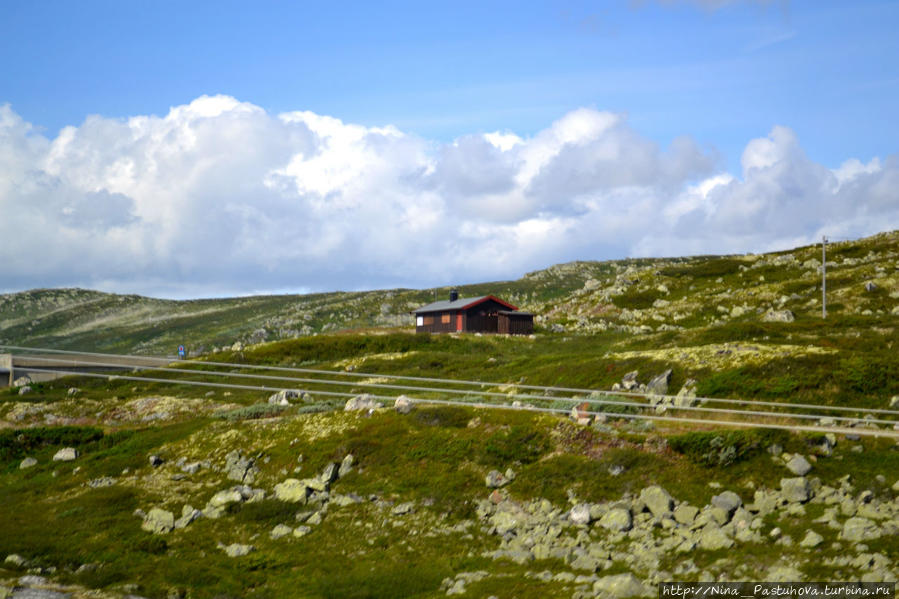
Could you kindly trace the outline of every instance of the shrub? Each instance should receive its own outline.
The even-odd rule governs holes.
[[[217,415],[218,418],[224,419],[233,422],[244,420],[267,418],[276,417],[286,410],[288,406],[272,405],[265,403],[260,403],[228,411]]]
[[[421,407],[413,412],[415,421],[426,426],[436,426],[456,428],[465,428],[471,417],[469,413],[465,408],[454,406],[447,406],[443,407]]]
[[[90,427],[63,426],[59,427],[41,427],[24,429],[8,430],[0,432],[0,460],[5,461],[20,458],[34,451],[45,447],[68,446],[79,446],[100,440],[104,435],[101,429]]]
[[[718,467],[727,466],[751,458],[769,445],[776,442],[782,444],[787,440],[788,435],[785,431],[770,429],[758,429],[754,430],[738,430],[707,432],[692,432],[668,438],[670,447],[695,463],[709,467]]]
[[[532,426],[524,425],[516,425],[505,431],[499,431],[488,437],[485,446],[485,457],[488,462],[495,465],[505,465],[511,462],[517,462],[527,464],[537,461],[549,448],[549,439],[543,431]]]

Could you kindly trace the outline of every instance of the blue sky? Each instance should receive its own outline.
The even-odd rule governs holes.
[[[554,124],[580,109],[617,115],[625,132],[613,139],[617,158],[659,152],[645,159],[658,164],[677,140],[689,139],[692,149],[670,159],[684,164],[676,181],[667,179],[673,166],[664,167],[651,182],[646,167],[627,181],[611,184],[606,174],[582,184],[561,200],[538,199],[520,175],[522,204],[511,196],[495,200],[513,207],[519,227],[557,222],[560,215],[584,214],[614,196],[631,207],[642,202],[697,207],[683,198],[697,184],[726,173],[745,186],[749,183],[745,155],[751,141],[767,139],[793,161],[781,169],[780,191],[797,182],[797,162],[835,171],[850,160],[892,177],[888,157],[897,153],[899,78],[899,2],[728,2],[723,0],[652,2],[399,2],[377,3],[203,2],[134,1],[0,2],[0,102],[24,133],[5,137],[9,153],[27,142],[35,145],[25,163],[59,180],[55,193],[64,185],[67,215],[88,211],[72,193],[123,195],[123,209],[145,225],[169,223],[137,196],[149,183],[83,180],[88,165],[60,162],[63,127],[74,128],[85,152],[99,152],[92,165],[147,158],[147,146],[104,137],[116,126],[138,117],[165,117],[203,97],[227,97],[262,110],[270,120],[301,110],[373,130],[393,127],[429,157],[416,162],[421,172],[441,172],[441,158],[463,140],[497,132],[513,134],[524,143],[556,130]],[[0,279],[0,290],[74,284],[162,294],[253,292],[277,288],[282,267],[248,285],[235,280],[252,266],[235,258],[235,270],[193,287],[185,281],[204,263],[178,263],[175,249],[145,246],[131,250],[151,254],[147,272],[129,277],[114,265],[97,264],[97,272],[61,276],[71,268]],[[573,243],[468,275],[503,278],[564,259],[617,258],[617,254],[752,250],[806,240],[835,224],[836,212],[828,222],[803,222],[775,237],[741,235],[658,246],[627,235],[601,246],[580,240],[568,221],[555,233],[573,236]],[[289,290],[352,286],[360,269],[372,272],[338,243],[329,258],[346,270],[345,277],[308,273],[278,287]],[[432,192],[440,195],[430,207],[459,217],[470,230],[485,224],[467,220],[438,183],[430,179],[385,201],[421,209],[421,198]],[[460,267],[444,277],[398,275],[385,265],[397,257],[387,252],[382,277],[366,278],[361,286],[443,284],[467,275]],[[253,211],[274,219],[251,194],[228,200],[243,220]],[[871,225],[899,226],[882,214],[877,220],[840,228],[845,234],[866,234]],[[310,214],[304,183],[297,179],[296,218]],[[296,146],[257,172],[284,171]],[[4,175],[21,190],[27,176],[21,167]],[[208,189],[187,191],[177,202],[199,202]],[[812,175],[799,195],[810,198],[819,180]],[[401,186],[416,170],[411,166],[390,180]],[[117,222],[103,225],[106,238],[127,225]],[[327,188],[331,196],[350,197],[350,188]],[[106,127],[86,127],[89,115],[98,115]],[[598,164],[596,154],[585,158],[580,173]],[[646,191],[639,202],[630,197],[635,185]],[[7,191],[5,204],[27,201]],[[876,203],[894,209],[895,194]],[[674,222],[666,233],[673,240],[681,237]],[[321,140],[322,132],[305,120],[304,126]],[[119,158],[108,153],[108,145],[124,148]],[[774,136],[775,126],[789,129],[789,135]],[[453,248],[434,248],[434,257]],[[758,163],[770,170],[774,159]],[[726,196],[736,203],[736,187]],[[341,157],[355,155],[345,146]]]

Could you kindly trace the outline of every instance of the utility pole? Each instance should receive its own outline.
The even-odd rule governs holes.
[[[827,240],[826,236],[822,236],[822,318],[826,319],[827,314],[826,309],[826,246]]]

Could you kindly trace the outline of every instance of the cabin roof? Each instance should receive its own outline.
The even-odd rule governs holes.
[[[459,298],[453,301],[447,300],[438,301],[424,306],[415,310],[415,314],[434,312],[438,312],[467,309],[475,306],[488,300],[493,300],[513,311],[518,311],[516,307],[492,295],[486,295],[477,297],[463,298]]]

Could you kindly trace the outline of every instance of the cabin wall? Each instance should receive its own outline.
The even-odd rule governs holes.
[[[447,311],[445,312],[436,312],[416,316],[416,332],[444,333],[456,331],[456,311]],[[418,324],[418,318],[422,318],[422,325]]]

